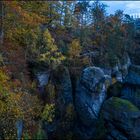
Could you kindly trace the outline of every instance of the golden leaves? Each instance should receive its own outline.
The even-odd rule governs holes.
[[[39,57],[39,61],[43,61],[46,62],[53,67],[53,66],[58,65],[62,62],[65,58],[62,54],[58,49],[54,42],[54,40],[51,35],[49,31],[47,30],[46,30],[43,35],[44,45],[42,51],[42,52]]]
[[[81,47],[79,41],[80,40],[74,39],[70,45],[69,54],[70,58],[74,58],[79,56],[81,51]]]
[[[46,104],[46,105],[43,111],[42,115],[42,119],[45,120],[50,123],[52,122],[55,116],[55,105],[53,104]]]

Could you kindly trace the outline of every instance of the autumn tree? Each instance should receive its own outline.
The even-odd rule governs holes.
[[[80,40],[74,39],[71,43],[69,47],[69,54],[70,58],[75,59],[77,57],[79,57],[81,51],[81,47],[79,41]]]
[[[105,37],[104,30],[106,29],[105,26],[106,14],[105,5],[99,2],[100,1],[95,1],[92,5],[91,12],[92,16],[92,20],[93,34],[93,46],[98,47],[98,48],[100,51],[100,55],[103,55],[103,51],[104,47]]]
[[[83,59],[80,55],[82,52],[82,45],[81,47],[80,43],[78,39],[74,39],[69,46],[68,57],[68,62],[71,67],[81,67],[88,64],[88,59],[83,57]]]
[[[32,133],[32,128],[34,126],[38,124],[35,121],[41,114],[42,107],[41,102],[36,95],[31,95],[26,89],[26,92],[22,90],[21,91],[22,87],[18,88],[17,85],[18,83],[11,80],[9,76],[6,73],[6,67],[0,67],[0,110],[0,128],[1,132],[0,136],[5,139],[16,139],[17,137],[17,131],[16,124],[19,120],[23,121],[24,127],[23,132],[30,132],[30,135],[34,135]]]
[[[62,54],[58,49],[56,45],[55,46],[55,42],[50,33],[48,29],[46,29],[43,34],[43,44],[42,48],[40,52],[39,61],[47,62],[46,63],[50,66],[48,67],[53,68],[60,64],[65,58]]]
[[[1,137],[4,138],[12,138],[10,139],[16,138],[16,131],[15,124],[18,119],[22,118],[22,112],[19,107],[18,104],[19,97],[14,94],[13,93],[11,90],[11,86],[14,85],[10,82],[8,81],[10,80],[9,78],[4,71],[6,69],[1,68],[0,71],[0,107],[0,121]]]
[[[28,1],[29,2],[21,1],[4,1],[5,11],[4,20],[4,24],[3,28],[4,28],[5,39],[11,42],[15,45],[24,48],[25,52],[25,58],[27,61],[30,52],[30,48],[33,47],[35,40],[36,42],[36,37],[38,33],[37,30],[40,25],[44,23],[48,23],[49,21],[45,15],[44,14],[44,10],[45,12],[48,8],[48,4],[46,2],[42,2]]]

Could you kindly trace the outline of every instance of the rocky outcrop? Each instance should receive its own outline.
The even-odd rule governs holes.
[[[36,74],[36,75],[38,82],[38,86],[41,87],[46,86],[48,84],[50,73],[48,72],[40,72]]]
[[[99,115],[100,109],[105,99],[106,95],[106,82],[108,79],[109,83],[111,79],[104,75],[104,71],[103,73],[102,69],[95,67],[89,67],[85,69],[84,69],[80,80],[78,85],[77,86],[75,98],[75,105],[78,116],[80,123],[79,128],[77,131],[81,137],[81,138],[85,139],[89,139],[90,138],[94,135],[95,125]]]
[[[36,79],[38,83],[38,88],[40,95],[40,96],[44,102],[46,99],[46,89],[45,91],[46,87],[47,83],[48,84],[50,76],[50,73],[45,71],[40,71],[35,75],[36,77]]]
[[[122,58],[120,62],[121,64],[120,72],[121,70],[123,81],[128,73],[128,70],[131,64],[131,61],[129,56],[128,53],[125,53]]]
[[[53,82],[55,85],[59,99],[61,100],[61,104],[68,105],[66,104],[73,103],[72,90],[72,86],[69,72],[68,68],[67,68],[63,66],[58,66],[53,72]]]
[[[129,61],[123,65],[121,62],[121,68],[117,68],[113,71],[121,74],[122,80],[118,80],[116,76],[117,81],[113,84],[111,75],[106,75],[107,73],[114,72],[112,71],[106,71],[106,73],[101,68],[95,67],[88,67],[84,69],[78,82],[77,85],[72,86],[69,71],[66,67],[62,66],[58,66],[52,73],[50,80],[48,83],[52,84],[53,90],[56,91],[54,101],[56,105],[56,113],[55,120],[51,124],[45,123],[45,129],[49,134],[48,135],[51,139],[51,133],[54,137],[54,134],[59,135],[64,138],[69,132],[77,135],[73,135],[78,139],[85,139],[83,140],[98,138],[106,139],[111,140],[118,140],[140,139],[140,93],[140,66],[129,65]],[[76,115],[73,117],[74,113]],[[106,93],[108,89],[108,93]]]
[[[46,121],[43,122],[43,127],[45,131],[46,132],[47,132],[48,139],[55,139],[55,137],[62,137],[59,139],[66,137],[70,131],[73,131],[73,129],[72,129],[74,121],[73,120],[74,110],[73,101],[72,90],[72,86],[69,72],[68,68],[61,65],[62,66],[57,66],[56,68],[51,71],[51,74],[47,85],[45,88],[46,102],[44,103],[51,103],[55,104],[55,116],[51,123]]]
[[[73,103],[72,86],[70,76],[68,68],[61,65],[54,70],[53,70],[52,74],[51,83],[54,85],[55,89],[55,97],[54,101],[56,105],[55,108],[55,112],[56,112],[55,116],[55,120],[51,126],[51,127],[55,128],[54,133],[59,137],[63,138],[67,137],[68,133],[72,133],[73,129],[74,119],[74,107]],[[49,139],[53,139],[52,137]],[[48,127],[47,125],[46,127]]]
[[[127,70],[126,75],[124,78],[123,82],[118,82],[110,86],[108,90],[108,97],[112,97],[109,99],[103,104],[102,113],[101,113],[103,116],[105,124],[104,123],[106,130],[107,128],[106,139],[113,140],[118,140],[122,139],[127,140],[133,139],[131,140],[140,139],[140,109],[140,66],[132,65],[130,65]]]
[[[140,88],[140,66],[132,65],[129,57],[126,52],[120,59],[120,57],[111,65],[107,65],[103,68],[95,67],[89,67],[85,68],[81,75],[81,68],[72,78],[72,72],[76,70],[71,69],[70,74],[68,68],[62,65],[59,66],[49,72],[44,72],[46,70],[42,69],[43,73],[39,73],[36,75],[39,83],[38,87],[42,89],[44,94],[43,99],[46,97],[45,103],[55,103],[55,117],[52,123],[44,122],[44,128],[48,134],[48,138],[55,139],[53,136],[59,137],[64,139],[70,135],[75,134],[73,138],[86,140],[91,139],[96,139],[121,140],[140,139]],[[51,99],[47,100],[51,96],[53,96],[53,102]]]
[[[126,53],[125,53],[120,60],[119,58],[117,62],[112,68],[112,76],[115,77],[118,82],[122,82],[125,78],[128,73],[128,70],[131,64],[131,62],[128,54]]]
[[[121,98],[126,99],[130,101],[139,108],[140,108],[140,66],[133,65],[131,66],[130,66],[128,74],[125,79],[124,82],[124,86],[121,93]]]
[[[105,124],[104,123],[106,130],[107,128],[107,134],[106,139],[111,140],[131,140],[129,139],[133,140],[140,139],[140,113],[139,109],[130,102],[126,100],[121,99],[116,97],[113,97],[111,98],[105,102],[103,106],[102,113]]]
[[[140,66],[135,65],[131,65],[129,69],[128,75],[126,77],[124,81],[124,83],[128,83],[134,85],[140,85]]]

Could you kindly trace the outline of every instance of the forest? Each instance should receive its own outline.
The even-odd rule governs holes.
[[[140,19],[135,20],[130,16],[119,9],[113,14],[108,14],[106,10],[108,6],[99,1],[69,1],[65,0],[59,1],[37,1],[1,0],[0,3],[0,139],[20,139],[25,140],[34,139],[39,140],[43,139],[54,140],[98,140],[102,139],[113,140],[133,140],[140,139],[140,26],[138,29],[136,23],[140,23]]]

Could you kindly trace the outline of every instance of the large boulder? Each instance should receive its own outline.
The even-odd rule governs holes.
[[[107,135],[106,139],[115,140],[126,140],[131,139],[133,140],[140,139],[140,110],[130,102],[126,100],[121,99],[117,97],[113,97],[105,101],[105,102],[103,106],[102,112],[100,113],[104,116],[103,117],[105,124],[104,123],[106,130],[107,128]]]
[[[105,83],[110,82],[111,82],[111,80],[108,76],[104,75],[104,73],[102,70],[102,69],[95,67],[89,67],[85,69],[84,69],[80,80],[77,86],[75,98],[75,105],[79,120],[79,128],[78,130],[79,136],[80,134],[83,139],[88,139],[92,137],[94,135],[96,122],[97,121],[100,110],[101,107],[106,97],[106,86],[109,85]]]

